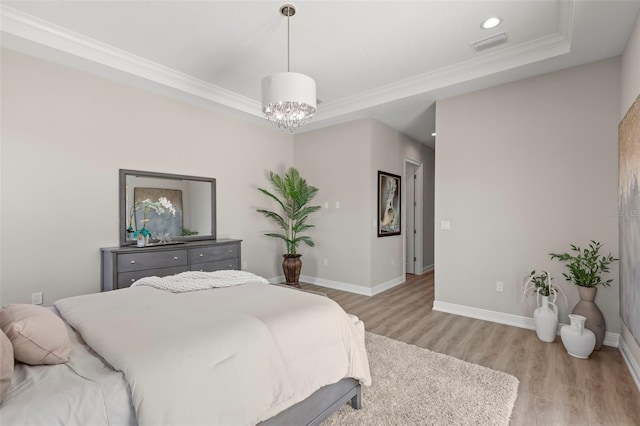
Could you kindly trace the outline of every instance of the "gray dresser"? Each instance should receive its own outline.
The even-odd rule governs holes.
[[[139,248],[133,246],[102,248],[101,275],[101,291],[108,291],[128,287],[138,279],[148,276],[165,276],[187,271],[213,271],[227,269],[239,270],[241,266],[241,240],[221,239],[217,240],[196,241],[179,244],[162,245]]]

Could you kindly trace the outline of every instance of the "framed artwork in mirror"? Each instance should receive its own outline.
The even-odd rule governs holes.
[[[120,169],[120,246],[135,244],[135,235],[139,235],[142,230],[144,235],[151,234],[150,241],[153,244],[197,240],[216,239],[216,180],[212,178]]]
[[[144,224],[151,234],[160,238],[167,236],[182,236],[183,232],[183,219],[182,190],[172,189],[154,188],[136,187],[134,190],[134,205],[140,208],[134,209],[134,223],[129,225],[138,230]]]
[[[377,234],[378,237],[392,236],[401,234],[401,180],[400,176],[382,171],[378,171],[378,180],[377,215],[378,219]]]

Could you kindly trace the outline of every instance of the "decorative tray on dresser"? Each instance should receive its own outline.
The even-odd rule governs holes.
[[[227,239],[193,241],[176,244],[161,244],[140,248],[132,246],[101,248],[101,291],[107,291],[129,287],[138,279],[148,276],[164,276],[171,275],[186,271],[213,271],[227,269],[239,270],[241,266],[241,240]]]

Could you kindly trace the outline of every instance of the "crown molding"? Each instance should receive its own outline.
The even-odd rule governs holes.
[[[314,116],[314,121],[319,121],[350,113],[367,108],[451,86],[493,74],[569,53],[571,49],[571,40],[573,27],[574,5],[574,0],[558,2],[558,28],[557,32],[541,38],[486,54],[475,58],[419,75],[330,103],[323,104],[323,108]]]
[[[315,121],[331,118],[363,109],[451,86],[479,78],[564,54],[569,53],[571,44],[561,36],[556,34],[536,41],[467,61],[416,76],[333,102],[324,104],[322,110],[318,112],[314,118]]]
[[[136,76],[211,102],[257,117],[262,117],[260,102],[151,61],[4,5],[0,4],[1,28],[3,32]],[[480,53],[478,57],[332,102],[324,103],[314,118],[314,123],[335,118],[408,97],[440,89],[565,54],[570,52],[573,21],[573,0],[558,2],[558,32],[529,42],[487,53]]]
[[[4,5],[0,5],[1,23],[1,30],[6,33],[98,63],[216,103],[256,116],[261,116],[261,106],[259,102],[165,66],[151,61],[117,48]]]

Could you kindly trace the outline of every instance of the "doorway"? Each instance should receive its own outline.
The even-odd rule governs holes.
[[[404,168],[404,188],[403,207],[405,224],[404,229],[404,259],[405,273],[420,275],[423,273],[423,249],[422,244],[423,222],[423,181],[422,163],[406,158]]]

